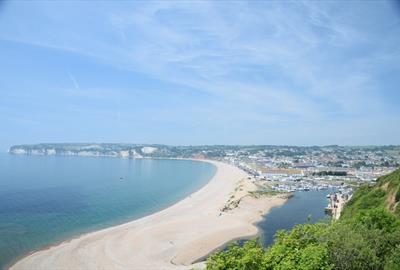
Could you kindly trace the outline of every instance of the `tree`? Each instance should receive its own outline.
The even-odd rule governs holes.
[[[207,269],[214,270],[253,270],[262,269],[263,263],[264,251],[261,245],[256,240],[247,241],[241,248],[237,243],[232,244],[225,250],[218,253],[212,255],[208,258],[206,263]]]

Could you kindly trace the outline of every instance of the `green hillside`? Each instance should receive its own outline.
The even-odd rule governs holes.
[[[376,185],[372,187],[368,186],[364,186],[358,189],[354,196],[352,200],[347,203],[343,213],[341,214],[345,218],[350,218],[356,214],[363,211],[373,209],[384,209],[392,213],[400,219],[400,168],[392,173],[383,177],[379,178]]]
[[[274,244],[264,250],[256,240],[249,241],[244,246],[232,245],[226,250],[210,256],[207,261],[207,269],[217,270],[232,269],[255,270],[259,269],[278,270],[300,269],[307,270],[333,269],[348,270],[356,269],[363,270],[369,269],[373,270],[391,270],[400,269],[400,169],[388,175],[380,178],[375,186],[363,186],[356,191],[352,199],[346,206],[340,219],[330,223],[305,224],[296,226],[290,231],[281,231],[276,234]]]

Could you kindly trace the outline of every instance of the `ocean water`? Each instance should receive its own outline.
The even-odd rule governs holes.
[[[138,160],[102,157],[42,156],[16,156],[5,154],[0,154],[0,270],[20,257],[30,252],[67,239],[83,233],[123,223],[158,211],[176,202],[197,190],[208,182],[217,170],[214,165],[202,162],[184,160],[148,159]]]

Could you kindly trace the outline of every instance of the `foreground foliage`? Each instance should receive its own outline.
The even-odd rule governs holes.
[[[260,269],[271,270],[288,270],[292,269],[309,270],[325,270],[329,269],[354,270],[400,270],[400,220],[399,215],[400,169],[393,173],[380,179],[374,187],[365,186],[358,190],[346,207],[340,220],[335,222],[297,225],[290,231],[279,231],[275,236],[274,244],[264,250],[257,240],[248,241],[242,246],[235,244],[229,246],[226,250],[210,256],[207,261],[207,269],[214,270],[232,269],[243,270],[256,270]]]

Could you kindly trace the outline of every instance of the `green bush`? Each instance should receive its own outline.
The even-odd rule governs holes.
[[[331,264],[335,265],[335,269],[348,270],[352,269],[356,270],[357,269],[361,270],[366,269],[378,269],[379,260],[374,249],[370,247],[367,240],[364,236],[364,233],[349,224],[334,224],[327,232],[323,241],[327,244],[329,251],[329,260]]]
[[[236,242],[228,247],[227,250],[219,252],[210,256],[207,260],[206,264],[208,269],[215,270],[252,270],[263,269],[262,267],[263,265],[264,251],[260,244],[255,240],[250,240],[252,241],[247,241],[241,248]]]
[[[276,236],[274,244],[266,251],[265,258],[265,269],[310,269],[308,270],[316,269],[332,269],[332,265],[330,265],[327,259],[328,257],[328,251],[325,245],[320,245],[319,240],[324,231],[329,225],[320,223],[314,225],[308,224],[296,226],[289,232],[280,231]]]
[[[384,270],[400,270],[400,246],[397,246],[395,250],[394,249],[392,253],[390,256],[387,260],[385,265]]]

